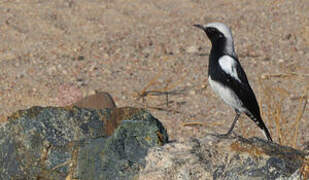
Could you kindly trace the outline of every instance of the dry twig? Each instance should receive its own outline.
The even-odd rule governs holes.
[[[296,148],[297,140],[297,136],[299,128],[299,123],[305,111],[307,103],[307,98],[309,86],[307,87],[306,87],[304,91],[304,95],[302,97],[299,101],[299,106],[297,115],[295,124],[294,125],[295,130],[294,132],[293,139],[292,143],[293,141],[293,147]]]

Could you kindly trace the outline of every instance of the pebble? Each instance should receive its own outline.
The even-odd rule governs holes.
[[[55,66],[51,66],[51,67],[47,69],[48,74],[50,75],[54,72],[56,71],[56,67]]]
[[[195,95],[196,94],[195,90],[190,90],[189,93],[191,95]]]
[[[186,52],[189,53],[197,53],[198,51],[198,47],[196,46],[190,46],[186,48]]]
[[[283,59],[279,59],[278,62],[280,63],[284,63],[284,60]]]

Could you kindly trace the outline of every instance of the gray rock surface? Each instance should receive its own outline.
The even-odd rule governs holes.
[[[233,137],[225,138],[208,135],[202,139],[193,139],[183,142],[168,142],[168,136],[162,124],[149,113],[144,110],[130,107],[96,110],[80,108],[74,106],[62,107],[33,107],[29,109],[19,111],[10,116],[7,123],[1,124],[0,129],[0,179],[31,179],[64,180],[129,179],[156,179],[182,180],[211,179],[232,179],[236,180],[255,179],[277,179],[288,180],[309,179],[309,157],[308,152],[304,152],[276,144],[267,142],[258,138],[245,139],[240,137]]]
[[[192,139],[186,142],[178,142],[170,143],[162,147],[155,147],[150,150],[146,158],[146,167],[139,174],[139,179],[144,180],[158,180],[163,179],[176,180],[194,180],[199,179],[204,180],[208,179],[221,180],[244,180],[251,179],[256,180],[267,179],[271,180],[275,179],[296,180],[309,178],[309,155],[305,153],[292,148],[270,143],[258,138],[245,139],[240,137],[230,138],[221,138],[209,135],[202,139]]]
[[[96,179],[123,179],[132,178],[145,163],[144,158],[149,147],[165,144],[168,140],[166,131],[159,121],[142,109],[128,108],[121,108],[97,110],[83,109],[75,107],[55,108],[57,107],[32,107],[30,109],[19,111],[10,116],[7,123],[1,124],[0,131],[0,179],[83,179],[87,180]],[[105,125],[110,124],[116,124],[112,121],[117,121],[116,126],[108,126],[113,128],[113,132],[112,136],[107,136]]]

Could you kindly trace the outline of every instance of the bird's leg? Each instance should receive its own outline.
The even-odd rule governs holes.
[[[208,134],[208,135],[220,137],[226,137],[230,135],[234,128],[236,123],[239,118],[241,114],[240,112],[236,110],[236,115],[230,128],[227,133],[223,134]]]
[[[233,130],[237,121],[239,118],[241,113],[237,111],[236,110],[236,115],[230,128],[227,133],[220,135],[221,136],[229,136]]]

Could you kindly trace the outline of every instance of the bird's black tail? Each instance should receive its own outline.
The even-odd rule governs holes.
[[[248,113],[246,113],[247,116],[255,122],[262,131],[265,136],[268,140],[269,141],[273,142],[271,141],[273,141],[271,137],[270,133],[267,128],[265,124],[260,116],[258,116],[258,118],[255,117]]]

